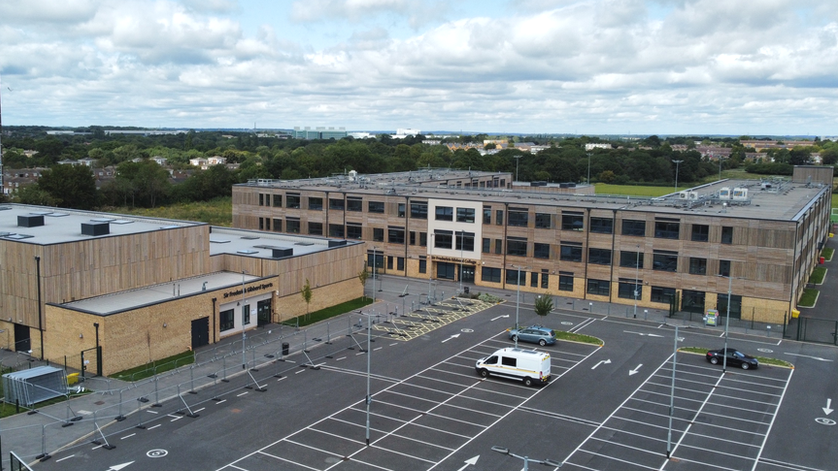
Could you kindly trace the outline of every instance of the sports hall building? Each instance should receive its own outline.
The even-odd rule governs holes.
[[[791,316],[830,232],[832,167],[797,166],[791,179],[719,181],[656,198],[596,195],[589,186],[512,183],[512,174],[433,169],[410,172],[369,175],[348,174],[324,178],[296,180],[256,180],[233,187],[233,226],[247,229],[365,241],[367,262],[383,272],[407,277],[461,281],[467,289],[516,287],[523,291],[638,307],[702,313],[714,308],[725,314],[729,305],[732,318],[782,324]]]
[[[30,352],[30,356],[77,368],[86,361],[88,371],[107,375],[213,343],[268,323],[283,321],[328,306],[360,297],[363,289],[356,274],[364,268],[364,246],[361,242],[216,227],[201,223],[11,204],[0,205],[0,342],[13,351]],[[300,293],[307,280],[312,291],[311,304],[307,307]]]

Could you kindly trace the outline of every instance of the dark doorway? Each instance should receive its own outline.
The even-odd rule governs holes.
[[[270,324],[272,322],[271,307],[271,299],[265,299],[267,300],[257,301],[257,326],[260,327],[264,325]]]
[[[464,283],[474,283],[475,275],[475,267],[468,265],[463,265],[457,268],[460,273],[460,280]]]
[[[15,342],[14,347],[14,351],[21,352],[29,352],[31,348],[30,328],[28,326],[19,324],[14,324],[14,338]]]
[[[209,317],[204,317],[192,321],[192,350],[209,344]]]
[[[450,280],[454,280],[455,274],[455,264],[451,263],[441,262],[437,262],[437,278],[442,279]]]

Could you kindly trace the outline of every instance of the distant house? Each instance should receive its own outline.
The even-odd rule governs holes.
[[[194,158],[189,160],[190,165],[197,167],[203,170],[207,170],[211,166],[218,165],[222,165],[226,163],[226,158],[219,156],[214,156],[207,158]]]
[[[149,159],[155,162],[159,165],[162,166],[166,165],[167,161],[167,158],[160,156],[154,156]]]
[[[585,145],[585,149],[586,151],[590,151],[597,148],[607,149],[611,149],[612,148],[611,144],[607,143],[586,143]]]

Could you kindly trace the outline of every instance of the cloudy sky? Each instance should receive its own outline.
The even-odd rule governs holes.
[[[295,126],[332,126],[355,130],[392,130],[409,127],[426,131],[609,134],[777,134],[838,135],[838,9],[832,0],[167,0],[1,0],[0,7],[0,71],[3,124],[66,126],[109,125],[169,127],[291,128]]]

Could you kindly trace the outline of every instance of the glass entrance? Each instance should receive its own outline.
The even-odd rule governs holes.
[[[475,275],[475,267],[470,265],[463,265],[458,267],[459,277],[463,283],[474,283]]]

